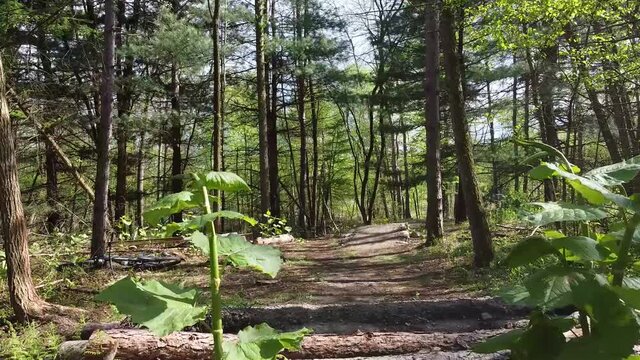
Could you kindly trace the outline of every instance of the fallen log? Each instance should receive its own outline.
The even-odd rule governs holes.
[[[507,331],[506,330],[479,330],[474,332],[453,334],[443,333],[358,333],[350,335],[341,335],[325,334],[311,335],[305,338],[299,351],[284,353],[289,359],[309,359],[342,358],[410,354],[425,351],[454,351],[467,350],[471,345],[489,337]],[[91,335],[90,340],[63,343],[59,350],[59,358],[68,360],[97,359],[102,355],[106,358],[113,356],[112,349],[117,348],[116,358],[123,360],[152,360],[171,360],[207,358],[212,354],[212,336],[206,333],[180,332],[160,338],[145,330],[137,329],[111,329],[104,331],[98,331]],[[235,335],[225,335],[225,340],[237,340]],[[100,354],[100,349],[105,349],[105,354]]]
[[[295,241],[295,238],[290,234],[280,234],[282,235],[278,235],[270,237],[259,237],[256,239],[256,243],[262,245],[268,245],[281,244],[293,242]]]

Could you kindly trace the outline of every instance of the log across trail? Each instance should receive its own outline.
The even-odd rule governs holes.
[[[315,333],[305,338],[301,350],[287,355],[291,359],[306,359],[409,356],[413,359],[495,359],[501,355],[481,356],[470,352],[471,345],[491,336],[522,325],[521,319],[526,316],[526,309],[508,307],[498,301],[468,291],[457,285],[449,264],[428,256],[428,249],[421,249],[422,239],[410,237],[411,232],[407,224],[386,224],[359,227],[341,237],[277,244],[283,251],[286,266],[275,281],[263,281],[250,274],[232,272],[226,275],[224,282],[231,295],[240,288],[249,299],[259,299],[270,305],[227,308],[223,311],[226,339],[234,339],[233,334],[247,326],[265,322],[280,330],[289,331],[303,327],[312,328]],[[84,359],[87,353],[98,354],[115,350],[116,359],[172,359],[207,358],[211,352],[211,335],[206,332],[206,324],[160,338],[143,329],[122,328],[116,324],[94,325],[86,331],[82,341],[64,343],[60,353],[68,359]]]
[[[370,332],[351,335],[319,334],[306,337],[299,351],[284,353],[286,357],[292,359],[320,359],[383,356],[422,353],[423,356],[447,353],[451,355],[461,351],[464,356],[468,356],[469,346],[490,336],[504,332],[506,330],[480,330],[475,332],[450,334],[442,333],[421,334],[404,332],[386,333],[374,333]],[[210,357],[213,347],[211,334],[203,333],[179,332],[162,338],[158,338],[146,330],[128,329],[115,329],[93,333],[90,340],[64,343],[59,354],[61,359],[72,360],[86,359],[89,352],[97,358],[103,359],[113,353],[118,360],[167,360],[204,359]],[[224,339],[232,341],[237,338],[232,335],[226,335]],[[489,355],[481,358],[490,359],[496,358],[500,355]]]

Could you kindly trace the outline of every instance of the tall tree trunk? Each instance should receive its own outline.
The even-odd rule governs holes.
[[[45,154],[46,186],[47,203],[51,209],[47,215],[47,230],[50,234],[57,228],[59,227],[62,217],[60,213],[57,209],[59,208],[59,193],[58,189],[57,164],[56,154],[55,151],[49,142],[45,142]],[[44,130],[49,133],[49,135],[53,137],[54,129],[50,127]]]
[[[6,98],[5,76],[1,56],[0,59],[0,137],[3,141],[0,141],[0,216],[1,236],[4,242],[4,251],[6,255],[7,274],[10,302],[18,321],[27,321],[35,309],[40,306],[41,301],[36,292],[31,274],[28,243],[28,230],[21,200],[17,164],[16,158],[14,133],[12,129],[10,115]]]
[[[497,150],[495,140],[495,132],[494,119],[492,109],[491,84],[490,80],[486,82],[487,96],[487,117],[489,121],[490,143],[491,156],[492,174],[492,187],[491,194],[496,196],[499,192],[499,181],[497,168],[496,155]]]
[[[538,89],[537,93],[540,103],[540,116],[543,138],[547,144],[559,149],[559,142],[555,120],[554,111],[555,75],[558,58],[558,52],[559,48],[557,44],[542,49],[543,55],[541,80]],[[556,180],[544,180],[545,201],[556,201]]]
[[[217,171],[223,171],[222,163],[223,155],[222,151],[223,135],[222,110],[222,89],[221,64],[222,62],[220,50],[220,42],[221,38],[220,31],[220,0],[214,0],[213,9],[209,0],[207,2],[212,20],[213,68],[213,115],[212,148],[212,170]],[[221,192],[217,190],[212,194],[221,200],[214,203],[215,211],[222,210]],[[217,229],[222,232],[222,218],[218,218],[215,223]]]
[[[606,113],[598,97],[597,93],[591,84],[585,78],[585,88],[594,113],[603,139],[613,162],[618,162],[622,161],[622,158],[618,144],[613,135],[610,129]]]
[[[170,121],[171,121],[170,134],[172,154],[171,169],[171,178],[170,185],[171,193],[177,193],[183,191],[184,185],[182,176],[183,172],[182,145],[181,99],[180,74],[178,63],[174,62],[171,65],[171,72],[170,95],[171,108]],[[177,17],[181,17],[180,12],[180,0],[172,0],[172,11]],[[183,218],[182,211],[172,215],[172,221],[177,222],[181,222]]]
[[[304,75],[298,74],[296,77],[296,91],[297,113],[300,135],[300,151],[299,155],[300,159],[299,166],[298,201],[300,205],[300,211],[298,215],[298,225],[303,232],[306,233],[307,222],[306,213],[307,206],[306,191],[308,184],[307,145],[305,109],[305,100],[306,92]],[[303,12],[302,0],[295,0],[296,40],[301,43],[303,36],[303,21],[306,16]],[[300,72],[304,66],[303,61],[298,60],[297,66]]]
[[[451,117],[461,183],[464,193],[466,208],[469,220],[474,252],[474,264],[478,267],[488,267],[494,255],[488,222],[482,204],[474,169],[470,136],[465,115],[464,102],[462,96],[458,53],[456,53],[456,43],[454,27],[454,17],[450,8],[446,7],[442,11],[441,26],[441,41],[444,57],[444,67],[447,80],[447,87],[450,105]]]
[[[269,175],[270,199],[270,207],[272,215],[276,217],[280,217],[280,198],[279,179],[278,156],[277,129],[277,123],[278,87],[279,75],[278,54],[274,49],[271,54],[271,75],[270,88],[271,86],[270,100],[271,104],[268,119],[268,125],[267,129],[268,143]],[[271,5],[270,10],[271,14],[270,19],[271,35],[272,39],[276,39],[276,25],[275,10],[276,0],[271,0]]]
[[[108,223],[109,167],[110,163],[109,152],[109,146],[112,130],[112,113],[114,70],[114,0],[105,0],[105,26],[104,31],[103,68],[101,88],[101,108],[96,145],[98,154],[96,166],[95,197],[93,212],[93,220],[91,246],[91,257],[96,258],[103,257],[106,249],[106,237]]]
[[[180,89],[179,70],[177,64],[173,63],[171,69],[171,86],[170,90],[171,102],[171,111],[170,118],[171,122],[170,133],[172,154],[171,171],[171,193],[177,193],[183,190],[182,168],[183,164],[182,159],[182,131],[181,116]],[[172,215],[173,222],[182,222],[182,212]]]
[[[512,127],[514,135],[518,135],[518,87],[518,76],[513,76],[512,93]],[[520,178],[519,173],[516,173],[514,179],[514,191],[519,193],[520,189]],[[513,155],[515,161],[519,161],[519,151],[517,143],[514,142]],[[517,63],[517,59],[515,53],[513,56],[513,66],[515,67]]]
[[[145,130],[140,131],[138,148],[138,158],[136,180],[136,214],[135,219],[138,227],[143,227],[144,193],[144,185],[145,167],[144,158],[145,134]]]
[[[258,112],[259,146],[260,160],[259,158],[260,170],[260,209],[262,215],[270,209],[270,196],[269,177],[270,171],[268,158],[267,117],[265,66],[265,37],[267,25],[266,12],[266,0],[255,0],[255,20],[256,42],[256,61],[257,83]]]
[[[528,73],[524,75],[524,99],[523,110],[523,135],[525,140],[529,140],[529,128],[530,112],[529,108],[530,102],[530,74]],[[525,175],[523,178],[523,191],[525,194],[528,190],[528,186],[529,178]],[[528,155],[528,148],[523,148],[525,157]]]
[[[46,189],[47,203],[50,209],[47,215],[46,228],[49,233],[53,232],[59,226],[62,216],[58,210],[59,206],[59,199],[58,182],[56,153],[54,147],[46,139],[47,137],[52,138],[55,136],[55,126],[47,126],[43,131],[47,134],[43,137],[45,140],[45,159]],[[38,52],[44,75],[45,89],[54,85],[53,71],[46,39],[46,35],[43,29],[39,27],[37,32]],[[38,7],[44,11],[46,6],[44,2],[38,2]],[[45,114],[49,113],[49,108],[44,109]]]
[[[318,215],[317,207],[318,201],[317,197],[318,187],[319,152],[318,149],[318,105],[314,90],[313,81],[309,79],[309,87],[311,114],[311,129],[312,151],[313,159],[309,203],[309,213],[311,229],[313,233],[315,237],[317,229]]]
[[[115,197],[115,220],[117,221],[126,214],[127,194],[128,156],[127,150],[128,136],[127,124],[131,109],[132,103],[130,87],[130,78],[133,73],[133,65],[132,60],[129,56],[125,59],[118,55],[116,64],[119,83],[117,94],[117,107],[118,115],[116,136],[117,144],[116,190]],[[123,36],[126,26],[126,2],[123,0],[118,0],[118,4],[117,19],[118,27],[116,35],[116,45],[117,49],[121,49],[124,44]]]
[[[426,218],[427,238],[427,243],[431,244],[443,236],[443,215],[442,182],[440,155],[441,140],[440,129],[439,79],[440,54],[439,31],[439,21],[440,5],[438,0],[431,0],[426,4],[425,19],[425,43],[426,47],[425,60],[425,107],[427,150],[427,214]]]
[[[400,119],[400,125],[402,129],[403,158],[404,180],[404,198],[403,217],[406,219],[412,219],[410,205],[410,192],[411,184],[409,176],[408,151],[407,130],[404,123],[403,117],[401,114]]]

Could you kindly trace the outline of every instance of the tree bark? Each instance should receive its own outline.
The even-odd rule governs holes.
[[[407,131],[404,126],[403,118],[404,117],[400,116],[400,125],[402,128],[403,159],[404,179],[404,200],[403,217],[406,219],[410,219],[412,218],[410,206],[410,192],[411,184],[409,176],[408,151]]]
[[[34,309],[40,306],[41,300],[37,295],[31,274],[28,243],[28,231],[20,195],[17,161],[16,158],[14,133],[12,129],[8,106],[5,96],[6,92],[4,71],[1,57],[0,60],[0,137],[3,141],[0,141],[0,223],[6,258],[8,287],[11,305],[18,320],[27,321]]]
[[[475,343],[490,336],[504,332],[504,330],[488,330],[475,332],[454,334],[436,333],[428,334],[371,332],[355,335],[333,335],[325,334],[311,335],[304,338],[300,350],[284,352],[286,358],[297,359],[349,358],[376,356],[389,356],[414,353],[427,350],[452,351],[466,350],[465,343]],[[141,360],[154,359],[170,360],[187,359],[203,359],[211,356],[213,342],[210,334],[187,332],[180,332],[159,338],[144,330],[111,329],[104,332],[96,332],[89,340],[82,343],[74,342],[65,343],[61,347],[61,355],[76,353],[75,357],[62,357],[67,360],[78,360],[90,352],[100,355],[108,354],[117,345],[116,357],[122,360],[137,359]],[[226,341],[233,341],[238,338],[233,335],[224,335]],[[100,352],[95,349],[105,349]]]
[[[432,244],[443,235],[443,215],[442,182],[440,155],[440,115],[439,92],[440,41],[439,36],[439,19],[440,5],[438,0],[431,0],[426,4],[425,17],[425,106],[427,153],[427,214],[426,218],[427,244]]]
[[[220,52],[220,42],[221,38],[220,31],[220,0],[215,0],[212,8],[209,0],[207,2],[212,20],[212,30],[213,60],[212,71],[213,79],[213,99],[212,103],[213,107],[213,118],[212,141],[211,145],[212,149],[212,171],[222,171],[223,153],[223,134],[222,111],[223,106],[222,101],[222,87],[221,66],[222,60]],[[222,211],[222,198],[223,194],[218,190],[214,190],[213,194],[220,200],[214,202],[215,211]],[[222,218],[218,218],[215,222],[216,228],[222,231]]]
[[[318,215],[317,207],[318,199],[317,200],[318,184],[319,154],[318,147],[318,105],[314,90],[313,81],[309,80],[309,87],[311,114],[311,129],[312,151],[313,159],[311,180],[309,196],[309,209],[310,225],[313,237],[315,237],[317,229]]]
[[[594,113],[603,139],[610,155],[612,162],[616,163],[622,161],[622,158],[618,144],[613,135],[610,129],[606,113],[598,97],[598,95],[594,88],[585,80],[585,88]]]
[[[260,157],[259,161],[260,171],[260,209],[262,215],[270,209],[270,186],[269,178],[270,174],[268,154],[268,141],[267,134],[268,130],[267,117],[266,81],[265,76],[265,34],[267,25],[266,18],[266,0],[255,0],[255,21],[256,43],[256,62],[257,84],[258,119],[259,141],[259,149]]]
[[[518,135],[519,132],[518,125],[518,76],[513,76],[512,93],[512,127],[514,135]],[[514,177],[514,191],[519,193],[520,189],[520,178],[519,173],[516,173]],[[515,161],[519,161],[519,151],[518,144],[514,142],[513,155]],[[515,53],[513,56],[513,66],[515,67],[517,63],[517,59]]]
[[[30,265],[27,221],[24,214],[19,183],[18,168],[16,156],[15,142],[6,95],[7,91],[1,52],[0,54],[0,140],[0,195],[0,237],[3,241],[3,248],[6,257],[7,277],[10,304],[18,321],[39,320],[52,322],[58,327],[58,331],[64,334],[71,334],[75,329],[74,320],[83,315],[82,310],[63,307],[46,303],[38,296],[32,278]]]
[[[49,142],[46,141],[46,136],[42,136],[45,138],[45,162],[46,184],[46,191],[47,203],[50,209],[47,215],[46,228],[48,233],[52,233],[61,224],[62,216],[58,210],[59,206],[59,198],[57,168],[56,152]],[[38,51],[40,62],[42,66],[45,89],[50,89],[55,83],[45,31],[40,26],[37,31]],[[51,125],[44,129],[48,136],[53,137],[55,134],[55,126]],[[46,7],[45,2],[37,2],[38,9],[46,12]],[[51,109],[45,105],[44,113],[48,113]]]
[[[95,187],[95,199],[93,211],[93,220],[91,246],[91,257],[96,258],[104,256],[106,248],[106,240],[108,220],[109,175],[110,171],[109,144],[111,138],[112,124],[113,85],[114,77],[114,0],[105,0],[105,27],[104,31],[103,68],[101,91],[101,109],[96,146],[98,154]]]
[[[270,85],[271,89],[270,98],[271,103],[269,112],[267,132],[268,140],[269,179],[270,197],[270,207],[272,215],[276,217],[280,217],[280,198],[279,179],[278,156],[277,127],[278,111],[277,113],[278,97],[279,67],[278,63],[279,55],[274,49],[271,55],[271,78]],[[271,35],[272,39],[276,39],[276,25],[275,10],[276,0],[271,0],[271,5],[270,9],[271,15],[270,19]]]
[[[145,134],[145,130],[141,131],[139,136],[138,153],[138,159],[136,179],[136,214],[135,219],[138,227],[143,227],[143,223],[144,221],[143,217],[144,203],[144,185],[145,167],[144,158]]]
[[[489,227],[483,207],[474,170],[474,164],[470,139],[461,90],[459,62],[458,55],[456,51],[456,43],[454,27],[454,17],[450,8],[446,7],[442,11],[441,26],[441,41],[444,57],[444,67],[447,80],[447,87],[450,105],[451,118],[456,149],[461,186],[464,190],[465,203],[470,226],[474,251],[474,264],[478,267],[488,267],[494,255]]]
[[[296,95],[297,113],[300,135],[299,166],[298,201],[300,205],[300,210],[298,214],[298,225],[302,232],[306,234],[307,224],[307,204],[306,191],[308,184],[307,144],[305,108],[305,101],[306,93],[305,78],[301,73],[296,76]],[[298,42],[302,42],[303,36],[303,22],[306,14],[303,14],[302,0],[295,0],[296,38]],[[298,71],[303,70],[304,65],[303,61],[297,60]]]
[[[127,153],[128,136],[127,123],[131,111],[132,103],[132,96],[129,83],[133,72],[133,66],[132,59],[128,57],[124,59],[120,56],[117,56],[117,64],[119,85],[116,97],[117,99],[117,109],[118,115],[116,136],[117,144],[116,190],[115,197],[115,209],[114,220],[117,221],[126,214],[127,196],[128,152]],[[118,28],[116,36],[116,49],[123,48],[124,42],[123,38],[126,27],[126,2],[123,0],[118,0],[118,5],[117,18]]]
[[[543,54],[542,69],[542,75],[537,94],[540,100],[540,116],[543,138],[548,145],[558,149],[560,145],[555,121],[554,110],[555,75],[558,58],[558,53],[559,49],[558,45],[554,45],[542,49]],[[556,180],[544,180],[545,201],[556,201]]]

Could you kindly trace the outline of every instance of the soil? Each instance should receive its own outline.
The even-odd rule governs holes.
[[[379,357],[374,359],[504,359],[504,354],[482,356],[468,352],[472,344],[490,336],[524,324],[526,309],[507,307],[499,301],[487,296],[478,285],[477,274],[448,257],[433,255],[430,248],[423,247],[423,242],[405,223],[361,226],[342,236],[275,244],[283,253],[285,265],[276,279],[259,276],[252,272],[226,269],[223,281],[223,296],[227,304],[224,310],[225,332],[234,333],[246,326],[264,322],[283,330],[293,330],[304,326],[314,329],[315,334],[332,334],[347,335],[384,332],[402,333],[455,335],[456,348],[442,344],[442,352],[435,345],[428,352],[396,357]],[[206,259],[184,249],[181,254],[187,260],[173,269],[161,272],[145,272],[141,277],[184,282],[206,290],[209,281]],[[193,331],[207,331],[207,325],[194,326]],[[113,271],[113,279],[123,276],[124,272]]]

